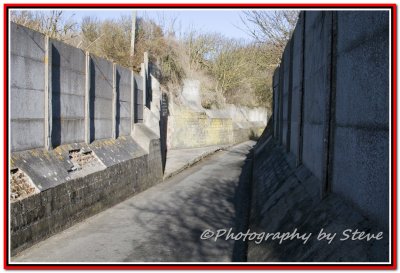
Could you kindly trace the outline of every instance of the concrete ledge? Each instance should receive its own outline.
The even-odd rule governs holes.
[[[19,168],[28,174],[34,184],[39,188],[41,192],[10,204],[11,242],[11,254],[13,255],[37,242],[69,227],[76,223],[117,203],[162,181],[162,169],[160,145],[159,139],[150,137],[147,142],[148,146],[148,152],[144,151],[131,137],[122,137],[116,140],[111,140],[96,141],[90,145],[80,144],[63,145],[52,151],[36,150],[14,153],[12,157],[12,164],[14,168]],[[71,169],[71,164],[68,160],[69,151],[79,149],[93,152],[101,163],[100,167],[93,168],[78,175],[67,171]]]
[[[283,241],[280,245],[279,240],[265,240],[258,244],[254,241],[249,241],[248,262],[388,262],[388,230],[367,218],[356,208],[346,201],[342,196],[333,193],[321,199],[320,181],[303,165],[296,167],[292,164],[292,160],[281,147],[277,145],[273,138],[269,137],[256,145],[253,168],[252,197],[250,224],[250,231],[255,232],[276,233],[293,232],[296,228],[300,234],[313,233],[305,245],[302,240],[297,239]],[[376,234],[383,231],[383,240],[366,241],[352,240],[340,241],[346,229],[358,230]],[[336,237],[331,244],[324,240],[316,240],[321,229],[332,234],[337,233]]]

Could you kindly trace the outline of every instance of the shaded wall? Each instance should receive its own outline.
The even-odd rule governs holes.
[[[273,85],[274,91],[274,135],[278,142],[283,144],[298,166],[302,163],[319,180],[312,185],[319,191],[321,198],[333,193],[339,194],[368,217],[384,227],[388,228],[389,171],[389,11],[307,11],[301,13],[291,40],[286,47],[279,70],[275,74]],[[292,94],[290,107],[286,107],[289,101],[288,94]],[[288,53],[292,49],[292,57],[288,60]],[[288,125],[291,131],[287,135]]]
[[[358,12],[339,12],[337,16],[337,43],[335,108],[332,151],[332,191],[339,193],[364,210],[367,214],[383,223],[387,223],[389,218],[388,200],[389,186],[389,41],[389,12],[360,11]]]
[[[52,146],[57,146],[63,143],[84,142],[85,126],[84,127],[85,118],[85,53],[81,50],[55,40],[50,40],[51,56],[52,61],[51,63],[52,79],[51,83],[52,101],[52,135]]]

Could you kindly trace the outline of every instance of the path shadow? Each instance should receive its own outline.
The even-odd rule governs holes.
[[[247,231],[250,202],[250,192],[251,154],[247,152],[249,147],[245,147],[240,151],[244,161],[238,164],[237,160],[227,160],[216,166],[208,165],[207,174],[208,179],[200,180],[197,173],[187,178],[197,183],[191,183],[185,179],[173,186],[173,191],[168,187],[164,193],[165,197],[148,199],[142,204],[131,204],[133,221],[140,226],[141,238],[132,242],[132,253],[125,258],[124,262],[140,261],[165,262],[215,262],[246,261],[246,243],[220,239],[216,241],[213,239],[203,240],[199,238],[205,229],[215,230],[232,228],[233,233]],[[221,176],[221,170],[231,171],[239,171],[240,178]],[[203,168],[202,164],[191,168]],[[238,158],[237,154],[231,156]]]

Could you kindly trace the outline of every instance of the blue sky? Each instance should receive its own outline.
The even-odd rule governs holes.
[[[241,10],[212,10],[208,9],[202,10],[179,9],[173,10],[154,10],[146,9],[148,10],[139,9],[137,12],[138,17],[145,17],[153,19],[157,22],[162,22],[163,20],[168,23],[169,23],[173,17],[177,19],[175,25],[179,31],[183,33],[191,29],[201,32],[217,32],[225,35],[225,37],[248,40],[251,38],[246,33],[238,28],[242,25],[240,18]],[[77,9],[77,10],[67,12],[67,15],[74,14],[73,18],[79,21],[86,16],[95,16],[100,19],[114,19],[118,18],[122,15],[131,16],[131,10],[123,9],[109,9],[87,10],[81,10]]]

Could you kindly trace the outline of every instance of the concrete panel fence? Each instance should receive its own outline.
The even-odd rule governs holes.
[[[88,144],[96,140],[126,136],[132,133],[134,123],[143,123],[143,107],[150,104],[152,91],[150,82],[148,57],[145,53],[141,75],[137,74],[130,70],[84,51],[48,37],[42,34],[11,22],[11,55],[10,72],[11,130],[11,152],[40,148],[52,149],[64,144],[79,143],[84,142]]]
[[[389,216],[389,75],[389,11],[306,11],[301,13],[295,30],[283,54],[281,64],[275,72],[273,81],[274,99],[274,136],[290,155],[296,167],[303,164],[317,177],[320,183],[315,185],[323,197],[332,192],[339,194],[356,207],[366,216],[387,228]]]

